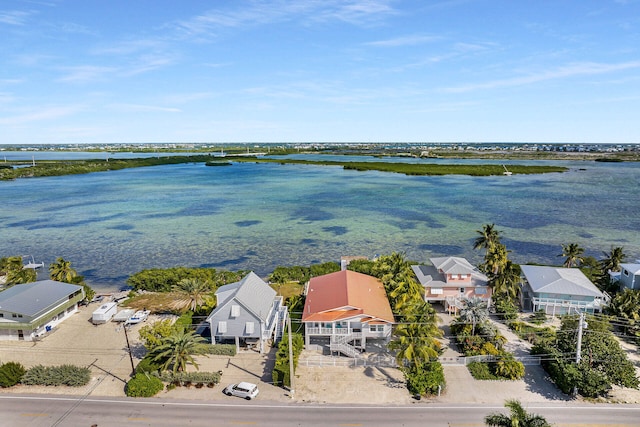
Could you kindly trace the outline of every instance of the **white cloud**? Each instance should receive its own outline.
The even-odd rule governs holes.
[[[80,110],[80,106],[54,106],[36,110],[35,110],[12,116],[0,118],[0,125],[16,125],[48,120],[55,119],[73,114]]]
[[[11,10],[13,11],[0,11],[0,23],[17,26],[21,26],[25,25],[27,20],[30,16],[35,13],[31,11]]]
[[[116,68],[110,67],[86,65],[80,66],[73,66],[60,68],[66,74],[57,80],[61,82],[84,83],[102,79],[116,71]]]
[[[388,47],[409,46],[423,44],[432,42],[441,39],[437,36],[411,35],[413,36],[408,36],[393,38],[391,39],[381,40],[365,43],[365,45],[371,46],[384,47]]]
[[[166,107],[150,105],[133,104],[123,103],[119,103],[115,104],[111,104],[106,107],[121,112],[161,112],[178,113],[183,111],[179,109],[171,107]]]
[[[640,68],[640,60],[616,64],[606,64],[589,62],[572,64],[552,70],[545,71],[534,74],[491,81],[446,88],[442,89],[443,92],[456,93],[470,92],[477,90],[482,90],[527,85],[545,81],[565,78],[583,75],[594,75],[603,74],[630,69]]]

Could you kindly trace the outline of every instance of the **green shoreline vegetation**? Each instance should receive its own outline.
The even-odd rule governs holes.
[[[401,173],[407,175],[446,175],[450,174],[478,176],[502,175],[505,171],[502,165],[489,165],[421,164],[382,162],[315,161],[292,159],[275,159],[266,157],[244,156],[229,156],[223,159],[209,155],[197,155],[195,156],[176,156],[148,158],[97,160],[37,161],[34,166],[29,162],[15,162],[4,165],[0,170],[0,180],[11,180],[19,178],[57,176],[116,170],[131,168],[173,164],[196,163],[205,163],[210,166],[217,165],[229,165],[228,161],[239,162],[293,164],[332,166],[342,166],[345,170],[368,171],[374,170],[384,172]],[[533,174],[565,171],[569,168],[556,166],[539,166],[509,165],[509,172],[516,174]]]

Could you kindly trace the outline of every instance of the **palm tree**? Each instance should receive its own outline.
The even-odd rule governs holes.
[[[29,283],[35,281],[37,278],[37,274],[34,269],[24,268],[22,256],[13,256],[0,259],[0,277],[4,276],[4,286],[8,287],[19,284]]]
[[[511,252],[507,250],[505,245],[499,243],[494,245],[489,248],[485,257],[485,263],[481,266],[484,271],[490,275],[497,275],[501,273],[507,264],[508,260],[508,253]]]
[[[610,312],[617,316],[626,320],[631,327],[635,327],[637,323],[640,323],[640,290],[635,290],[627,288],[614,297],[609,307]]]
[[[492,277],[489,282],[489,285],[492,289],[494,295],[502,295],[507,297],[510,301],[514,302],[518,296],[519,290],[519,285],[521,277],[521,270],[519,265],[507,260],[504,266],[500,272]]]
[[[187,309],[194,311],[200,306],[204,305],[208,298],[211,291],[211,287],[210,282],[192,278],[186,278],[179,281],[173,288],[175,292],[179,293],[179,297],[175,301],[171,303],[171,307],[178,310]]]
[[[510,413],[507,415],[499,413],[493,413],[485,417],[485,425],[492,427],[551,427],[551,424],[547,422],[545,418],[539,415],[526,412],[519,401],[515,400],[507,400],[504,406],[509,409]]]
[[[620,271],[620,264],[625,261],[626,255],[623,251],[623,247],[612,247],[610,253],[603,252],[605,257],[600,263],[604,274],[606,274],[610,271],[615,272]]]
[[[53,280],[63,282],[69,283],[73,283],[73,279],[77,276],[77,272],[71,266],[71,262],[65,260],[61,257],[58,257],[55,262],[49,265],[50,278]]]
[[[163,370],[167,370],[171,369],[174,372],[185,371],[187,364],[192,364],[197,370],[199,366],[194,359],[193,355],[206,355],[208,351],[208,347],[204,338],[193,331],[186,332],[182,330],[179,330],[169,336],[162,338],[160,344],[153,348],[149,353],[151,360],[160,364]]]
[[[571,243],[566,245],[562,245],[562,253],[557,256],[562,257],[566,257],[563,266],[567,268],[570,268],[574,266],[578,266],[583,260],[581,256],[584,252],[584,248],[580,247],[578,243]]]
[[[475,335],[476,325],[486,322],[489,318],[489,314],[486,301],[479,298],[473,298],[466,301],[463,308],[460,309],[459,314],[459,321],[463,323],[472,323],[472,330],[471,335]]]
[[[488,250],[493,246],[500,243],[500,231],[495,228],[495,224],[484,224],[482,230],[476,230],[476,232],[481,235],[475,239],[473,249],[483,248]]]
[[[405,312],[404,321],[396,326],[394,333],[394,338],[387,347],[391,350],[397,351],[396,356],[396,360],[399,366],[404,367],[421,367],[437,358],[440,353],[440,342],[436,339],[442,336],[442,332],[437,325],[438,321],[437,314],[430,304],[423,301],[415,302],[410,306],[405,307]]]

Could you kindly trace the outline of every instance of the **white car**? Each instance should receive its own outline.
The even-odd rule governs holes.
[[[260,393],[256,385],[251,383],[245,382],[241,382],[237,384],[231,384],[224,389],[223,393],[229,396],[235,396],[245,398],[246,400],[250,400],[256,397]]]

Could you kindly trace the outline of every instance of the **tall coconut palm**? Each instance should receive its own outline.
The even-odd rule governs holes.
[[[602,269],[604,274],[606,274],[610,271],[615,272],[620,271],[620,264],[625,261],[626,255],[623,251],[623,247],[612,247],[610,253],[603,252],[605,257],[600,263]]]
[[[171,307],[178,310],[188,309],[192,311],[196,311],[198,307],[202,306],[208,300],[211,290],[211,286],[209,282],[198,279],[190,278],[186,278],[181,280],[173,287],[173,291],[177,292],[179,295],[175,301],[171,303]]]
[[[477,249],[482,248],[487,250],[492,246],[500,243],[500,231],[495,228],[495,224],[486,224],[482,226],[482,230],[475,230],[480,236],[475,239],[473,249]]]
[[[73,283],[73,279],[77,276],[76,270],[71,267],[71,262],[65,260],[61,257],[58,257],[55,262],[49,265],[50,278],[57,281],[69,283]]]
[[[464,305],[459,312],[459,321],[465,323],[470,323],[472,326],[472,330],[471,334],[475,336],[476,325],[486,322],[489,318],[489,314],[487,304],[487,302],[479,298],[473,298],[466,301]]]
[[[519,265],[507,260],[502,270],[492,277],[489,282],[489,285],[492,289],[494,295],[504,296],[514,303],[519,293],[519,285],[521,278],[521,270]]]
[[[160,344],[153,348],[149,353],[151,360],[160,364],[163,370],[171,370],[174,372],[184,371],[187,365],[191,363],[197,370],[199,366],[195,360],[194,355],[206,355],[208,351],[208,347],[204,338],[192,331],[187,332],[180,330],[168,336],[162,338]]]
[[[533,414],[526,412],[519,401],[515,400],[507,400],[504,405],[505,407],[509,409],[509,415],[498,413],[493,413],[485,417],[485,425],[492,427],[551,427],[551,424],[543,417],[541,415]]]
[[[563,266],[567,268],[571,268],[575,266],[579,266],[583,259],[581,255],[584,253],[584,248],[580,247],[578,243],[571,243],[566,245],[562,245],[562,253],[557,256],[561,257],[565,257],[565,262],[564,260]]]
[[[394,334],[394,338],[388,345],[389,349],[396,351],[396,360],[399,366],[404,367],[421,367],[425,364],[434,360],[439,356],[441,348],[440,343],[437,338],[442,337],[442,331],[437,327],[438,319],[437,314],[430,304],[423,301],[416,302],[409,307],[405,307],[405,314],[401,322],[395,327]]]
[[[0,277],[4,277],[4,286],[9,287],[18,284],[30,283],[37,279],[37,273],[34,269],[24,268],[22,256],[13,256],[0,259]]]
[[[497,275],[504,269],[507,264],[508,260],[508,253],[511,252],[507,250],[505,245],[499,243],[494,245],[489,248],[485,257],[485,263],[481,265],[483,271],[490,275]]]

